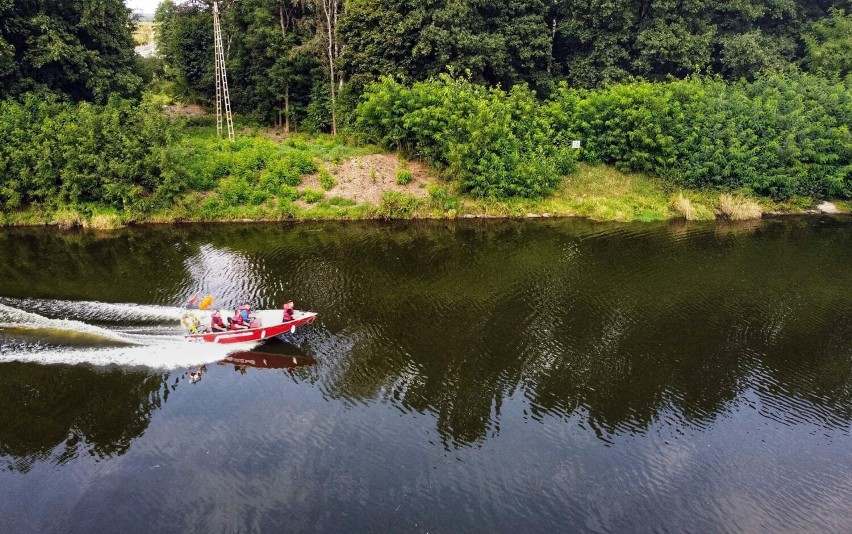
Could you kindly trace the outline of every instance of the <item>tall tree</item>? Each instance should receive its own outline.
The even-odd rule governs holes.
[[[28,91],[45,90],[64,94],[75,100],[105,102],[111,93],[118,93],[124,96],[135,96],[141,88],[141,78],[135,74],[134,44],[132,38],[133,20],[131,12],[124,4],[123,0],[44,0],[39,2],[20,0],[0,0],[0,97],[15,96]]]
[[[293,119],[304,111],[312,88],[314,71],[318,68],[319,62],[310,45],[314,38],[313,16],[304,4],[293,0],[242,0],[231,7],[226,13],[226,24],[231,37],[229,70],[233,79],[233,94],[237,109],[256,115],[259,119],[280,125],[289,132]]]
[[[154,20],[159,24],[158,37],[158,51],[167,66],[167,75],[175,81],[182,96],[208,103],[215,99],[214,82],[214,65],[212,13],[209,6],[204,2],[191,2],[177,3],[173,0],[164,0],[158,7]]]
[[[328,71],[331,103],[331,129],[334,136],[337,132],[337,106],[338,82],[342,88],[343,81],[342,75],[338,73],[341,46],[338,37],[338,28],[340,15],[342,7],[340,0],[312,0],[316,10],[318,23],[318,30],[317,35],[324,49],[324,57]]]

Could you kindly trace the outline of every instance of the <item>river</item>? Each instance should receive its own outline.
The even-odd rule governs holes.
[[[0,520],[1,532],[446,532],[849,531],[852,521],[852,218],[775,218],[746,224],[602,224],[579,220],[473,221],[224,225],[132,228],[106,233],[33,228],[3,230],[0,239]],[[319,313],[317,322],[288,336],[241,350],[184,342],[177,327],[181,303],[196,293],[213,295],[223,309],[248,299],[258,308],[278,307],[286,300]]]

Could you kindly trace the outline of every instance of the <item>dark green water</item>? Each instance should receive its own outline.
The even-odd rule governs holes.
[[[580,221],[454,222],[379,224],[230,225],[132,229],[109,234],[63,233],[49,229],[3,230],[0,241],[0,532],[245,532],[674,531],[849,531],[852,523],[852,219],[790,218],[743,225],[606,225]],[[223,307],[248,298],[259,308],[278,307],[286,298],[319,313],[318,322],[292,335],[228,357],[226,349],[185,343],[177,328],[178,305],[195,292],[211,293]],[[193,384],[188,372],[205,364],[202,378]],[[268,370],[245,364],[265,360]]]

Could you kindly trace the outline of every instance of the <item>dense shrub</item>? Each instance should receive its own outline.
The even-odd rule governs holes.
[[[484,197],[542,197],[553,191],[561,176],[573,170],[574,153],[567,148],[575,138],[584,142],[582,157],[588,161],[612,163],[622,170],[643,171],[665,177],[682,186],[745,190],[783,200],[798,195],[852,197],[852,76],[838,82],[798,72],[766,74],[753,81],[726,82],[717,78],[694,78],[664,82],[631,82],[589,91],[561,87],[543,104],[523,85],[506,92],[444,77],[407,87],[386,78],[369,87],[357,111],[359,127],[379,142],[430,162],[459,180],[460,190]]]
[[[584,141],[583,158],[592,162],[601,161],[613,164],[624,170],[644,171],[670,178],[684,186],[747,190],[781,200],[795,195],[849,197],[852,193],[852,77],[840,83],[813,76],[797,73],[766,75],[752,82],[729,83],[713,78],[699,78],[661,83],[639,82],[612,86],[594,91],[579,92],[563,86],[548,105],[558,129]]]
[[[325,197],[325,192],[321,190],[317,190],[306,188],[303,192],[302,196],[305,202],[311,204],[318,202]]]
[[[429,196],[431,206],[445,212],[452,210],[457,210],[461,205],[461,201],[457,196],[453,195],[447,186],[440,186],[436,184],[430,184],[427,189]]]
[[[407,87],[387,77],[368,87],[363,101],[356,111],[357,117],[356,125],[375,140],[388,147],[428,161],[459,181],[460,188],[476,196],[499,198],[518,196],[535,198],[548,195],[556,188],[562,175],[571,170],[574,162],[572,153],[556,134],[548,108],[540,105],[533,92],[525,86],[517,86],[508,93],[496,88],[487,88],[465,81],[444,76]]]
[[[143,209],[170,201],[185,188],[186,178],[181,167],[166,148],[176,137],[176,128],[162,113],[114,96],[104,107],[86,103],[74,104],[60,101],[52,96],[29,95],[21,102],[12,99],[0,102],[0,209],[16,209],[32,204],[45,204],[55,207],[68,204],[97,203],[124,209]]]

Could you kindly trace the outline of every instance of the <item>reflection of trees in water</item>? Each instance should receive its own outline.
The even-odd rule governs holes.
[[[186,286],[187,274],[184,260],[196,252],[200,245],[188,231],[167,230],[163,228],[128,229],[105,233],[85,231],[61,232],[54,229],[39,229],[24,228],[7,230],[0,235],[0,255],[4,260],[0,265],[0,295],[29,298],[47,298],[112,302],[169,303]]]
[[[50,460],[61,464],[87,451],[96,457],[105,458],[123,454],[128,450],[133,440],[141,436],[148,426],[152,414],[165,400],[165,375],[116,369],[102,370],[80,366],[41,365],[18,363],[2,363],[0,367],[0,455],[11,457],[10,468],[26,473],[37,460]]]
[[[439,430],[447,441],[465,445],[481,441],[499,424],[502,400],[521,392],[529,401],[532,417],[567,417],[580,412],[601,436],[642,431],[665,416],[676,425],[700,428],[711,424],[749,389],[787,418],[842,429],[852,418],[848,360],[852,352],[840,340],[849,338],[850,313],[844,290],[850,282],[845,265],[849,263],[849,228],[816,236],[813,221],[791,221],[720,234],[713,225],[671,240],[665,227],[626,228],[600,237],[584,235],[558,224],[452,227],[377,236],[377,246],[340,241],[336,253],[354,276],[338,293],[341,334],[353,340],[351,351],[328,362],[325,379],[331,395],[367,400],[383,395],[406,410],[436,413]],[[304,277],[318,273],[307,265]]]
[[[269,281],[254,304],[264,308],[291,299],[320,313],[319,323],[304,334],[321,365],[302,371],[332,397],[360,401],[384,398],[405,410],[433,413],[445,442],[462,445],[480,442],[498,429],[506,397],[525,397],[532,418],[581,416],[601,437],[645,431],[664,416],[676,425],[702,427],[711,424],[750,389],[763,401],[767,415],[839,428],[852,421],[852,378],[849,367],[852,316],[846,297],[851,286],[852,231],[848,225],[810,219],[791,219],[751,225],[602,225],[580,221],[414,222],[383,224],[222,225],[210,228],[126,230],[108,239],[32,232],[28,243],[0,236],[0,255],[16,259],[2,270],[12,281],[0,281],[0,293],[38,291],[95,294],[105,291],[100,280],[123,276],[128,282],[122,291],[138,291],[145,303],[153,286],[158,295],[176,295],[186,282],[185,261],[206,245],[231,251],[247,261],[259,278]],[[42,257],[56,258],[56,267],[41,273]],[[157,269],[148,270],[151,258],[157,258]]]

